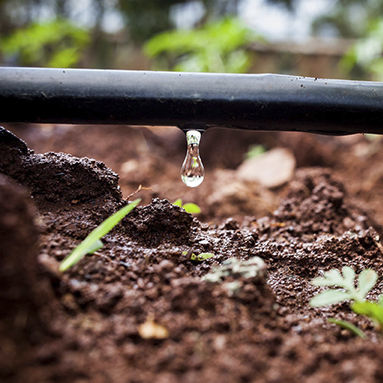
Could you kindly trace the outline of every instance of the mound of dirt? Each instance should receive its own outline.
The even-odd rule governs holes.
[[[0,379],[12,378],[14,373],[25,364],[31,350],[32,344],[41,334],[43,330],[41,325],[40,308],[49,294],[46,290],[46,284],[39,282],[38,261],[38,241],[39,229],[37,223],[37,212],[26,190],[8,177],[0,174],[0,313],[0,337],[1,341],[0,354]]]
[[[80,159],[63,153],[57,153],[35,154],[27,148],[24,142],[11,133],[0,127],[0,150],[3,156],[0,166],[0,172],[13,178],[31,190],[31,195],[38,203],[49,202],[54,203],[75,201],[77,203],[99,198],[118,200],[122,197],[118,186],[118,176],[110,170],[101,162],[85,158]]]
[[[370,225],[377,226],[366,214],[358,208],[348,199],[343,185],[340,181],[333,177],[330,170],[321,168],[307,168],[298,171],[294,180],[290,183],[287,195],[281,202],[279,207],[274,212],[271,217],[271,222],[268,222],[269,218],[258,220],[259,226],[265,226],[263,230],[271,230],[275,235],[284,236],[288,238],[308,236],[323,233],[340,235],[349,230],[366,230]]]

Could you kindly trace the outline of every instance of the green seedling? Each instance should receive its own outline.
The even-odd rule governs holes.
[[[347,321],[335,319],[336,318],[330,318],[329,317],[328,322],[338,325],[340,327],[345,329],[362,338],[365,338],[366,336],[363,332],[362,330],[361,330],[353,324]]]
[[[178,199],[172,204],[175,206],[177,206],[184,209],[187,213],[194,214],[199,214],[201,211],[200,207],[197,204],[191,203],[182,204],[182,199]]]
[[[246,159],[250,159],[256,157],[257,157],[266,152],[266,148],[262,145],[251,145],[248,150],[245,156]]]
[[[380,331],[383,327],[383,295],[380,296],[378,302],[374,302],[366,300],[366,296],[376,284],[378,277],[377,273],[373,270],[369,269],[364,270],[358,275],[356,288],[356,275],[354,270],[350,267],[346,266],[342,268],[342,273],[335,269],[325,272],[323,277],[317,277],[312,280],[313,285],[321,287],[329,287],[330,289],[323,291],[310,300],[311,307],[319,307],[339,303],[345,301],[350,301],[352,310],[357,314],[363,315],[371,319]],[[362,331],[348,322],[331,319],[330,321],[338,325],[351,331],[357,335],[364,337]]]
[[[198,262],[202,262],[210,258],[214,257],[214,254],[212,253],[201,253],[197,255],[194,253],[190,253],[190,251],[183,251],[182,254],[183,255],[185,256],[189,254],[190,254],[190,258],[190,260]]]
[[[103,237],[108,233],[130,212],[141,202],[141,199],[137,199],[125,206],[109,217],[104,221],[89,234],[61,263],[59,269],[62,273],[71,267],[78,263],[86,254],[92,254],[103,246],[101,239]]]

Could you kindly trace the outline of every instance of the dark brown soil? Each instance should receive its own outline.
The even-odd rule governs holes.
[[[354,141],[298,135],[243,135],[211,136],[206,152],[220,152],[209,157],[206,183],[196,190],[186,190],[179,180],[178,169],[182,161],[183,137],[167,129],[160,135],[153,131],[121,127],[74,128],[54,127],[14,128],[37,151],[61,151],[102,160],[120,174],[123,195],[128,196],[140,183],[153,189],[140,193],[148,204],[138,207],[104,238],[104,247],[63,274],[58,272],[58,263],[100,222],[127,202],[121,196],[117,175],[100,162],[61,153],[36,154],[15,136],[4,130],[0,131],[0,202],[2,214],[0,221],[1,256],[0,260],[1,326],[0,376],[2,381],[17,382],[313,382],[380,382],[383,378],[381,338],[368,321],[355,316],[345,304],[319,309],[310,308],[308,301],[317,292],[309,281],[322,270],[349,265],[357,271],[370,267],[383,274],[382,246],[379,239],[382,210],[364,182],[352,177],[362,172],[362,159],[356,164],[355,146],[366,143],[362,137]],[[215,190],[222,166],[238,166],[250,142],[291,148],[299,167],[290,185],[272,192],[259,188],[250,190],[251,213],[237,201],[216,215],[217,206],[209,204],[208,197]],[[329,316],[349,320],[366,331],[367,339],[363,340],[327,322]],[[201,221],[170,203],[164,197],[172,201],[178,197],[198,203],[205,212]],[[250,266],[235,264],[238,260],[257,262],[259,256],[267,265],[252,276],[246,272]],[[190,261],[190,253],[213,252],[215,256],[203,262]],[[380,280],[370,297],[376,297],[383,285]],[[218,145],[228,146],[236,142],[225,156]],[[219,267],[226,267],[225,277],[219,277]],[[217,282],[203,277],[214,272]],[[380,179],[376,175],[373,185],[377,188]],[[379,152],[371,154],[379,162]]]

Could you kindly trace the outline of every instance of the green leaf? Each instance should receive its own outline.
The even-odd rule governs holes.
[[[201,253],[198,255],[196,255],[193,253],[190,258],[193,261],[201,262],[207,259],[214,257],[214,254],[212,253]]]
[[[357,336],[358,336],[364,339],[367,336],[363,333],[364,332],[351,323],[347,321],[340,320],[333,318],[329,318],[328,321],[329,322],[337,325],[352,332],[353,333]]]
[[[317,277],[313,279],[312,279],[311,283],[315,286],[321,287],[332,286],[339,286],[339,284],[327,279],[323,277]]]
[[[324,277],[329,281],[334,283],[334,285],[337,285],[342,286],[344,281],[342,276],[338,269],[332,269],[328,271],[327,270],[324,274]]]
[[[175,206],[182,207],[182,199],[177,199],[177,200],[173,202],[174,207]]]
[[[90,246],[87,250],[87,254],[92,254],[96,252],[98,250],[103,247],[103,242],[100,240],[98,240],[96,241],[90,245]]]
[[[364,302],[354,302],[351,306],[352,309],[355,313],[367,316],[381,326],[383,325],[383,308],[382,306],[378,304],[373,302],[366,301]]]
[[[361,272],[358,277],[358,293],[360,297],[360,300],[364,300],[369,291],[374,287],[376,283],[378,278],[377,274],[374,270],[368,269],[366,269]]]
[[[320,287],[329,286],[333,286],[344,287],[345,283],[345,281],[343,277],[337,269],[332,269],[330,270],[325,272],[323,277],[317,277],[312,280],[312,284],[316,286],[322,286]],[[346,274],[349,273],[347,269]]]
[[[199,214],[201,211],[200,207],[197,205],[193,203],[187,203],[182,206],[182,207],[187,213],[194,214]]]
[[[63,272],[77,263],[90,251],[94,251],[95,243],[108,233],[110,231],[130,212],[141,202],[141,199],[137,199],[125,206],[109,217],[104,221],[89,234],[72,252],[72,253],[63,260],[60,265],[59,270]]]
[[[172,31],[165,32],[155,36],[145,44],[144,51],[150,58],[157,58],[158,63],[168,63],[163,69],[168,69],[188,71],[231,72],[245,72],[250,68],[252,56],[246,48],[247,44],[256,40],[261,40],[260,36],[256,35],[238,19],[231,18],[227,18],[213,23],[206,24],[202,27],[194,30],[189,30],[179,29]]]
[[[248,159],[252,158],[257,157],[266,152],[266,148],[262,145],[251,145],[248,150],[245,156]]]
[[[337,303],[350,299],[351,297],[349,293],[342,290],[327,290],[320,293],[314,297],[310,300],[310,305],[313,307],[317,307],[334,304]]]
[[[343,278],[344,286],[351,290],[355,288],[355,272],[352,268],[348,266],[344,266],[342,269]]]

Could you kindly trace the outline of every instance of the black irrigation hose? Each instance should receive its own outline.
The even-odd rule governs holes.
[[[69,69],[17,68],[4,68],[0,69],[0,122],[24,122],[89,124],[174,125],[179,127],[204,129],[215,126],[268,131],[273,130],[315,132],[330,134],[374,133],[383,134],[383,83],[336,80],[329,80],[270,74],[260,75],[210,74],[166,72]]]

